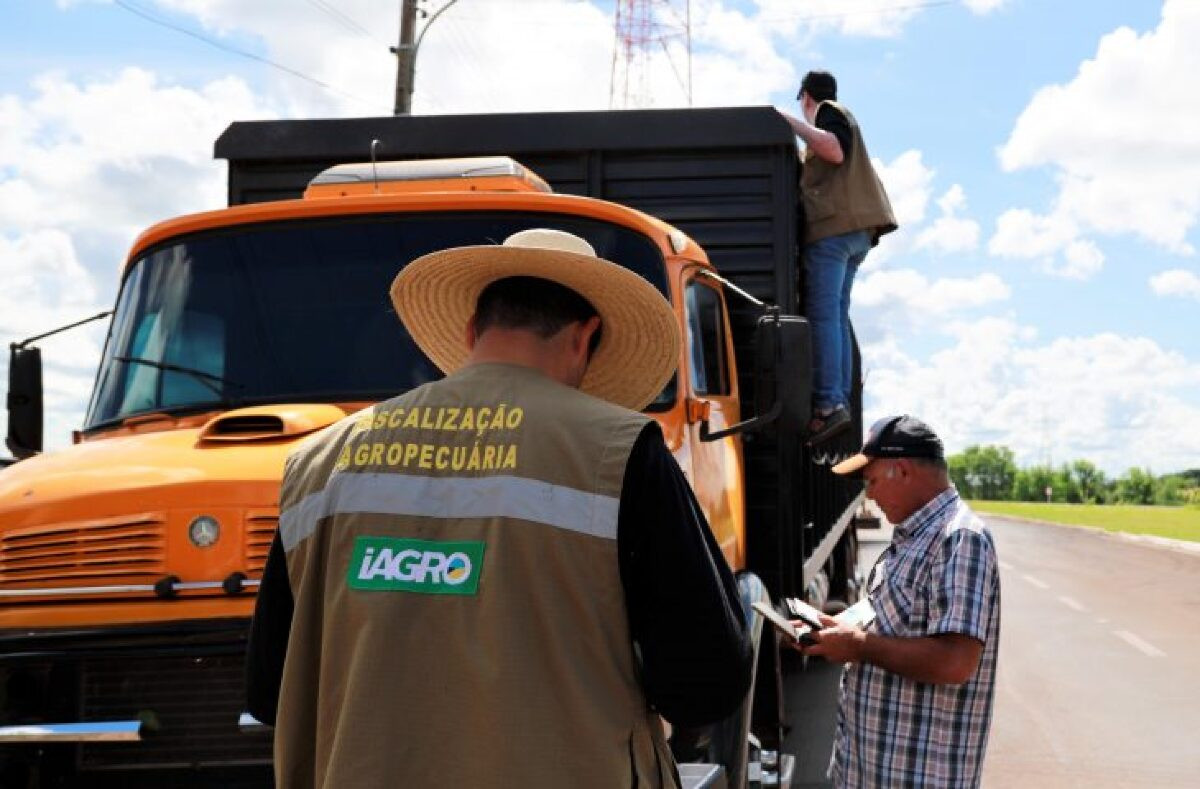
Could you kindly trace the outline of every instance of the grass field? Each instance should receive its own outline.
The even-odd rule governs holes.
[[[1139,506],[1127,505],[1086,505],[1021,502],[971,501],[970,505],[977,512],[1028,518],[1070,525],[1094,527],[1109,531],[1152,535],[1196,542],[1200,542],[1200,508],[1192,507]]]

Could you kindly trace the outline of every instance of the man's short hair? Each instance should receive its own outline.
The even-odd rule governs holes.
[[[837,101],[837,85],[836,80],[830,72],[821,70],[814,70],[807,73],[802,81],[800,92],[808,94],[816,102],[828,101]]]
[[[592,304],[574,290],[549,280],[536,277],[518,276],[496,280],[485,287],[477,300],[475,315],[475,331],[478,336],[491,327],[528,330],[543,338],[550,338],[570,323],[587,321],[598,314]],[[591,336],[589,355],[594,352],[599,343],[603,326]]]

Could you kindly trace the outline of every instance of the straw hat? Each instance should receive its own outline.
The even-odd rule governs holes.
[[[497,280],[517,276],[539,277],[556,282],[580,294],[594,307],[602,322],[602,337],[580,386],[584,392],[634,410],[641,410],[655,398],[677,368],[681,335],[670,304],[651,284],[632,271],[597,256],[592,246],[582,238],[555,229],[530,229],[513,234],[500,245],[458,247],[427,254],[408,264],[396,277],[390,291],[395,309],[416,343],[446,375],[458,370],[467,358],[466,327],[484,287]]]

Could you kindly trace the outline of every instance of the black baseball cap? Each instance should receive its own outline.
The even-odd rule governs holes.
[[[922,421],[909,415],[898,415],[878,420],[870,429],[866,440],[859,453],[833,466],[832,472],[843,475],[859,471],[876,458],[913,458],[944,459],[943,443],[929,426]]]

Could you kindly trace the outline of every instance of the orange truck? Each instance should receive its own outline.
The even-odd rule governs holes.
[[[862,494],[856,483],[831,476],[828,463],[854,449],[862,432],[856,390],[854,431],[817,453],[802,442],[809,397],[810,349],[796,262],[801,230],[795,141],[782,117],[765,108],[390,118],[234,123],[217,142],[216,155],[229,161],[229,207],[163,221],[142,233],[128,253],[85,421],[68,448],[42,452],[41,358],[32,342],[12,343],[9,368],[9,459],[0,470],[0,786],[263,786],[270,782],[270,735],[242,713],[243,652],[254,593],[276,525],[283,459],[298,441],[348,414],[438,376],[391,311],[387,286],[404,263],[434,249],[499,241],[523,227],[555,227],[584,237],[604,256],[644,276],[672,303],[685,339],[676,375],[647,410],[661,425],[749,602],[796,596],[823,607],[858,598],[853,516]],[[790,760],[775,755],[781,740],[779,651],[761,649],[756,685],[740,711],[690,754],[683,771],[688,784],[743,786],[762,779],[786,786]]]

